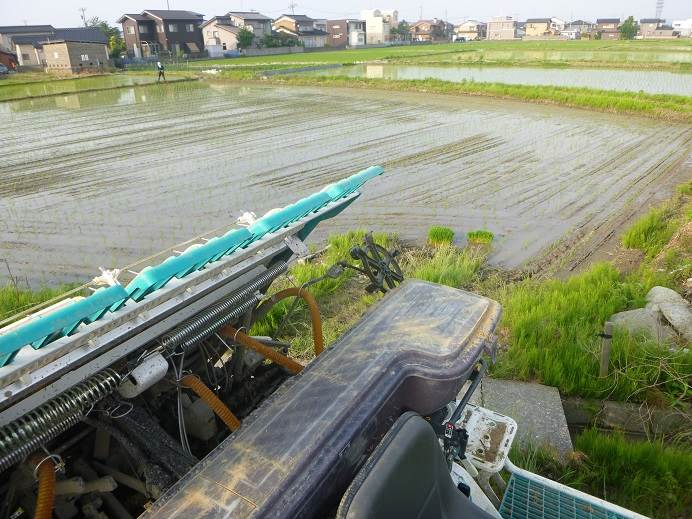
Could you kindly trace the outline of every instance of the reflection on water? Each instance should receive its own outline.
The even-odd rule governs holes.
[[[76,93],[87,90],[143,85],[153,83],[156,79],[152,76],[135,76],[114,74],[116,75],[87,77],[72,79],[64,79],[53,81],[43,81],[11,84],[0,84],[0,101],[7,99],[14,99],[28,97],[39,97],[48,95]]]
[[[692,95],[692,74],[655,71],[639,71],[596,69],[552,69],[532,67],[487,67],[384,65],[358,65],[334,69],[321,70],[304,73],[310,75],[345,75],[351,77],[381,78],[397,80],[417,80],[431,78],[454,82],[471,81],[534,85],[543,85],[596,88],[600,89],[626,91],[642,91],[654,94]]]
[[[36,111],[56,109],[74,110],[107,106],[123,106],[161,101],[165,99],[180,99],[189,96],[192,91],[203,89],[207,89],[208,85],[198,82],[178,82],[180,83],[155,84],[130,88],[109,89],[90,92],[76,93],[5,102],[0,102],[0,113]]]

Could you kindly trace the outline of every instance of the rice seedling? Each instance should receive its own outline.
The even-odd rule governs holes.
[[[653,208],[645,215],[633,224],[622,236],[622,243],[624,247],[642,250],[647,256],[652,257],[659,253],[665,244],[669,241],[675,230],[675,227],[670,220],[672,215],[671,211],[666,208]]]
[[[470,244],[487,245],[491,244],[494,238],[494,236],[492,232],[485,230],[478,230],[476,231],[472,231],[467,233],[467,239]]]
[[[427,243],[432,246],[449,245],[453,243],[454,237],[454,232],[450,228],[442,226],[432,226],[428,231],[427,239]]]

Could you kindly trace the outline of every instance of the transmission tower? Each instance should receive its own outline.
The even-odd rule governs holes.
[[[657,19],[661,19],[664,6],[664,0],[656,0],[656,5],[655,18]]]

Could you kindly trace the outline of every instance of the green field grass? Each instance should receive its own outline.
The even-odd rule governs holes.
[[[543,66],[598,66],[628,68],[647,68],[686,71],[692,70],[692,39],[664,40],[612,41],[583,40],[575,41],[488,41],[376,48],[298,53],[285,55],[214,59],[190,62],[190,67],[199,68],[214,66],[235,67],[255,65],[296,65],[347,64],[377,62],[435,64],[477,64]]]

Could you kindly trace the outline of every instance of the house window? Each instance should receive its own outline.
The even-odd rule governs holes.
[[[130,25],[126,27],[126,30],[127,34],[135,34],[135,31],[134,26]]]
[[[227,44],[224,42],[222,45],[222,48],[225,52],[227,49]]]
[[[218,38],[219,36],[219,32],[217,31],[213,31],[213,36],[214,38]]]
[[[186,24],[186,31],[189,32],[194,32],[195,28],[195,25],[193,24]]]
[[[22,59],[24,60],[28,60],[30,59],[30,55],[25,53],[22,53]]]
[[[168,31],[171,32],[178,32],[178,28],[177,24],[168,24]]]
[[[162,33],[164,32],[164,28],[163,24],[157,24],[157,31],[158,33]]]
[[[206,33],[207,33],[207,37],[211,37],[212,36],[212,32],[209,30],[207,30]]]
[[[81,54],[80,59],[81,57],[81,61],[88,61],[89,59],[89,58],[88,54]]]
[[[53,57],[54,59],[58,59],[59,57],[59,53],[57,52],[53,52]]]
[[[138,28],[140,33],[148,33],[148,26],[140,24],[139,23]]]

